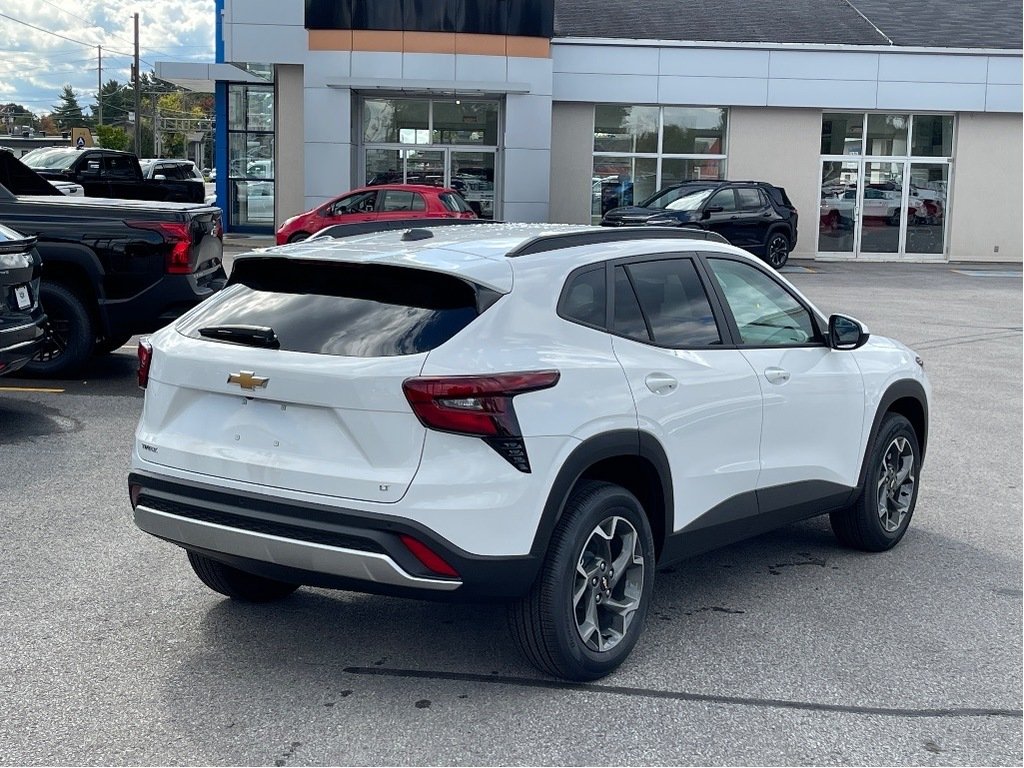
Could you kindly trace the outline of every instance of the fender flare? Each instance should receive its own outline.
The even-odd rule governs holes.
[[[857,488],[858,493],[862,490],[866,481],[869,457],[868,452],[878,435],[882,420],[892,405],[898,400],[908,398],[915,399],[922,409],[924,420],[924,427],[921,434],[917,435],[920,451],[919,467],[923,466],[927,446],[929,415],[928,400],[923,385],[914,379],[903,379],[892,382],[880,398],[864,450]]]
[[[102,293],[102,283],[105,272],[102,265],[94,252],[86,246],[81,244],[38,240],[37,249],[43,262],[43,280],[47,279],[46,268],[47,264],[66,264],[73,265],[81,270],[89,280],[92,285],[94,293]],[[96,298],[102,298],[101,294]]]
[[[530,552],[532,556],[543,559],[556,526],[562,515],[572,489],[587,470],[596,463],[606,459],[626,456],[643,458],[650,462],[660,478],[664,507],[663,530],[667,538],[673,531],[674,519],[674,499],[670,465],[664,449],[655,436],[637,429],[624,429],[603,433],[585,440],[573,450],[558,471],[545,503]]]

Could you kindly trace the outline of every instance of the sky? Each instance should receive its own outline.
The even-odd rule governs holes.
[[[78,94],[80,106],[86,108],[94,102],[97,88],[97,45],[103,46],[103,80],[129,81],[133,40],[133,13],[140,13],[140,51],[142,72],[153,70],[156,61],[189,61],[212,62],[214,55],[214,0],[151,0],[145,3],[129,0],[4,0],[0,5],[0,103],[18,102],[38,114],[51,112],[63,86],[69,82]],[[17,23],[24,22],[88,45],[82,45]]]

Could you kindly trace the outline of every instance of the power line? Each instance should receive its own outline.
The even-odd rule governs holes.
[[[0,12],[0,17],[5,18],[33,29],[62,39],[74,43],[85,46],[93,49],[98,43],[89,43],[66,36],[46,29],[13,17]],[[132,56],[135,54],[130,54],[112,49],[109,50],[122,55]]]

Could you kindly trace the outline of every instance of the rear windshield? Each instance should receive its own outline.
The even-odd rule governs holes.
[[[451,275],[401,267],[270,258],[256,258],[237,261],[228,287],[178,324],[179,333],[217,343],[233,343],[225,339],[210,340],[211,329],[251,328],[272,329],[282,350],[349,357],[379,357],[418,354],[439,347],[472,322],[493,300],[494,293]]]

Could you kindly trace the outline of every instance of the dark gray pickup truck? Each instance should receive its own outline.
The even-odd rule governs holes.
[[[209,205],[64,196],[6,151],[0,151],[0,223],[37,240],[36,248],[43,261],[39,293],[42,306],[49,319],[47,340],[23,371],[39,376],[59,377],[75,375],[93,354],[116,350],[134,334],[148,332],[161,327],[223,287],[221,210]]]
[[[205,198],[205,187],[202,181],[175,179],[145,179],[138,157],[131,153],[104,149],[77,149],[69,147],[52,147],[33,150],[21,158],[21,162],[48,180],[72,182],[82,185],[86,197],[94,197],[157,201],[203,203]]]

